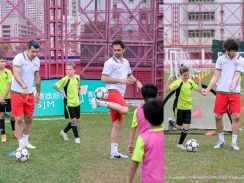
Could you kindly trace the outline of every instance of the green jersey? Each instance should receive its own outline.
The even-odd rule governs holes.
[[[8,87],[9,83],[11,83],[12,79],[12,74],[10,70],[8,69],[4,69],[0,74],[0,86],[1,84],[0,91],[0,97],[1,99],[4,95]],[[9,92],[6,98],[6,99],[10,99],[10,94]]]
[[[180,87],[181,83],[182,83],[181,89],[179,95],[177,106],[176,108],[178,109],[185,110],[191,110],[192,108],[192,101],[191,96],[192,90],[196,90],[198,89],[198,85],[192,80],[190,79],[186,82],[184,82],[180,79],[175,81],[170,85],[170,91],[176,90],[176,89]]]
[[[70,77],[66,76],[54,84],[59,88],[63,87],[66,95],[67,97],[67,106],[72,107],[76,107],[80,105],[79,96],[80,80],[80,76],[75,74],[73,78],[68,78]]]

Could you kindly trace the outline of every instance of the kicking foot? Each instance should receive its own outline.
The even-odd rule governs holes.
[[[177,148],[181,149],[182,150],[186,150],[186,147],[182,144],[177,144]]]

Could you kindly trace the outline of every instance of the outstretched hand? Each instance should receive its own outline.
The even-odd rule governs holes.
[[[209,91],[208,89],[202,89],[201,92],[201,94],[205,96],[208,95]]]

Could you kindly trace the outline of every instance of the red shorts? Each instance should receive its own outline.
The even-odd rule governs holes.
[[[240,113],[241,111],[241,95],[239,94],[229,94],[217,93],[216,96],[214,111],[215,114],[222,114],[227,113],[227,108],[229,111],[229,113]]]
[[[119,104],[123,106],[127,106],[127,105],[123,97],[118,90],[109,90],[107,101],[110,102],[118,103]],[[122,122],[123,118],[122,114],[121,114],[116,111],[110,109],[110,115],[112,122],[112,123],[118,119],[119,119],[120,122]]]
[[[11,100],[12,114],[15,116],[22,116],[24,114],[30,116],[32,116],[34,111],[34,95],[32,94],[28,95],[24,95],[17,93],[14,92],[10,92],[11,96]]]

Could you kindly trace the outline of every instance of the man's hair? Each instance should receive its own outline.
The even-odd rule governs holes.
[[[4,59],[5,60],[6,59],[4,55],[0,54],[0,59]]]
[[[157,96],[158,90],[157,86],[153,85],[155,84],[150,84],[150,83],[148,84],[144,84],[142,88],[141,89],[141,93],[145,101],[146,101],[151,98],[156,98]]]
[[[151,125],[158,126],[162,124],[164,120],[164,105],[162,100],[156,99],[150,99],[152,100],[148,100],[143,106],[144,115],[147,120],[148,120]]]
[[[68,62],[66,65],[66,67],[69,66],[73,68],[75,71],[76,67],[76,64],[72,62]]]
[[[239,49],[239,41],[238,40],[229,38],[228,40],[227,38],[227,40],[223,42],[223,47],[225,51],[238,51]]]
[[[112,47],[115,45],[120,45],[121,47],[122,48],[123,48],[124,50],[125,46],[122,40],[114,40],[112,43]]]
[[[32,40],[30,40],[27,44],[28,49],[32,49],[30,48],[33,47],[37,49],[40,48],[40,44],[38,40],[34,39]]]
[[[179,69],[180,76],[181,75],[186,72],[189,72],[189,68],[186,66],[182,64],[181,65]]]

